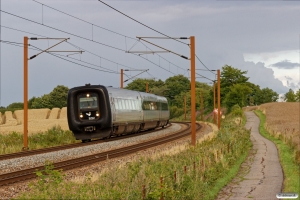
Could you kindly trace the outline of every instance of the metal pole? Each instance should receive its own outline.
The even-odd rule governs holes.
[[[194,147],[196,144],[196,118],[195,114],[196,110],[195,105],[196,105],[195,96],[196,95],[195,92],[195,38],[196,37],[192,36],[190,38],[190,43],[191,55],[190,60],[191,58],[191,143]]]
[[[218,78],[218,129],[220,129],[221,121],[220,122],[221,117],[220,114],[221,110],[220,103],[220,70],[217,70]]]
[[[148,93],[148,82],[146,82],[146,93]]]
[[[123,88],[123,69],[121,69],[121,74],[120,72],[121,79],[120,84],[120,88]]]
[[[185,118],[184,118],[186,121],[186,96],[184,96],[184,114]]]
[[[215,95],[216,91],[215,82],[214,83],[214,88],[213,86],[214,94],[214,98],[213,99],[214,103],[213,114],[214,120],[214,124],[216,124],[216,113],[214,111],[216,107],[215,103],[216,104],[215,98],[216,100],[216,93]]]
[[[28,150],[28,37],[25,36],[24,39],[24,109],[23,126],[23,132],[24,139],[23,137],[24,145],[23,150]]]

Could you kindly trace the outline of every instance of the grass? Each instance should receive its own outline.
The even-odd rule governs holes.
[[[30,150],[55,146],[66,144],[75,143],[76,141],[71,131],[66,131],[62,130],[59,126],[55,126],[45,132],[41,132],[36,134],[34,134],[28,137],[28,145],[30,149]],[[13,133],[2,135],[0,133],[0,154],[4,154],[13,153],[21,151],[22,147],[24,146],[23,143],[23,135],[19,133],[15,132],[11,132]]]
[[[284,141],[280,139],[282,137],[275,137],[270,134],[265,128],[266,116],[260,111],[256,110],[255,112],[258,117],[259,117],[261,122],[260,125],[260,133],[266,138],[274,142],[278,150],[281,164],[284,174],[284,186],[283,191],[286,192],[296,192],[300,195],[300,185],[299,181],[300,173],[300,167],[299,163],[296,162],[295,147],[293,145],[285,143]]]
[[[250,136],[250,132],[237,124],[231,119],[224,119],[222,128],[213,139],[204,141],[202,143],[174,155],[164,155],[159,157],[151,155],[145,155],[137,160],[129,163],[122,167],[116,166],[110,167],[110,170],[103,173],[97,177],[95,181],[91,181],[92,174],[86,174],[85,180],[81,183],[77,183],[69,181],[64,181],[60,182],[61,177],[57,171],[53,173],[49,172],[49,167],[46,166],[49,175],[48,179],[44,177],[40,178],[38,183],[25,193],[20,195],[18,198],[23,199],[41,199],[45,198],[49,199],[143,199],[143,193],[142,186],[145,185],[144,195],[145,199],[158,199],[163,195],[165,199],[213,199],[217,196],[219,191],[235,176],[241,164],[245,159],[251,147]],[[176,180],[173,176],[176,170]],[[55,180],[48,182],[42,181],[45,180]]]

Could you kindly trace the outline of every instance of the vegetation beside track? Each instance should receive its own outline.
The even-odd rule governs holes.
[[[143,194],[145,199],[158,199],[163,195],[165,199],[212,199],[216,197],[218,193],[236,174],[241,164],[245,159],[251,146],[250,137],[250,132],[244,129],[242,125],[237,124],[231,117],[224,120],[221,131],[219,131],[213,139],[202,142],[202,143],[174,155],[165,155],[158,157],[154,157],[151,155],[143,155],[140,160],[134,161],[122,167],[116,166],[109,171],[99,175],[95,181],[91,181],[92,175],[87,173],[84,183],[78,183],[62,180],[63,173],[55,170],[51,170],[51,165],[46,165],[46,171],[48,175],[39,174],[39,180],[37,185],[32,186],[31,190],[19,196],[20,199],[41,199],[45,198],[58,199],[143,199]],[[176,181],[174,176],[176,170]],[[162,176],[162,182],[160,181]]]
[[[283,192],[295,192],[299,194],[300,194],[300,185],[299,181],[300,173],[300,163],[297,163],[297,146],[296,146],[290,141],[285,142],[281,134],[277,137],[275,137],[268,132],[265,128],[266,117],[261,111],[257,110],[255,110],[256,115],[260,118],[260,133],[266,138],[272,141],[276,146],[278,150],[281,164],[284,174],[284,183]]]
[[[45,132],[41,132],[30,136],[28,136],[28,145],[30,149],[30,150],[44,148],[61,145],[75,143],[76,141],[71,131],[67,131],[63,130],[58,126],[56,126],[52,128]],[[23,146],[24,146],[23,141],[23,135],[19,133],[15,132],[13,132],[9,134],[0,135],[0,154],[5,154],[19,152],[21,151]]]

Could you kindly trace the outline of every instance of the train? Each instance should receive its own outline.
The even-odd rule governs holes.
[[[70,129],[77,140],[82,140],[82,142],[87,142],[97,138],[104,139],[133,133],[137,133],[143,130],[147,130],[154,129],[159,127],[163,128],[168,125],[170,117],[170,113],[167,98],[149,93],[117,88],[109,86],[85,84],[86,85],[72,88],[68,91],[67,102],[67,117],[69,129]]]

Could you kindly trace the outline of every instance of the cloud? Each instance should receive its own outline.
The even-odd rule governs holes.
[[[300,66],[299,63],[295,63],[291,62],[288,60],[284,60],[270,65],[270,66],[275,67],[281,69],[290,69],[295,68]]]

